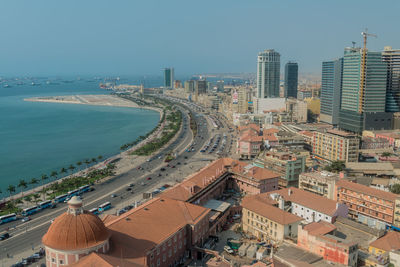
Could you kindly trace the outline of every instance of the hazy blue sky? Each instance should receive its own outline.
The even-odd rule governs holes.
[[[273,48],[280,52],[282,65],[288,60],[295,60],[299,62],[300,72],[320,72],[321,61],[343,55],[343,47],[351,45],[351,41],[357,41],[360,45],[362,40],[360,33],[367,26],[370,32],[378,34],[378,39],[370,39],[369,49],[380,50],[387,44],[400,49],[400,1],[338,0],[333,1],[283,0],[157,0],[64,0],[0,0],[0,75],[109,74],[159,74],[164,66],[173,66],[177,75],[209,72],[255,72],[257,52],[269,48]]]

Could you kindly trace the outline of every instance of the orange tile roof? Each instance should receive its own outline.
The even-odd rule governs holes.
[[[258,195],[253,196],[247,196],[243,198],[242,203],[242,207],[256,213],[273,221],[280,224],[285,225],[294,223],[299,222],[303,220],[302,218],[273,206],[267,201],[263,201],[263,199],[257,197]]]
[[[388,192],[373,188],[360,184],[345,180],[339,180],[336,184],[337,188],[343,188],[368,195],[375,197],[380,198],[394,202],[398,196],[399,195],[389,192]]]
[[[250,178],[253,178],[259,181],[267,179],[279,178],[280,176],[279,174],[269,170],[255,166],[249,165],[248,163],[240,161],[234,161],[232,164],[232,171],[237,174]]]
[[[313,236],[320,235],[324,235],[329,233],[336,229],[336,227],[332,224],[324,221],[320,221],[318,222],[313,222],[303,227],[303,229],[307,231],[309,235],[315,235]]]
[[[309,137],[313,137],[313,133],[309,131],[300,131],[299,134],[304,135]]]
[[[370,246],[376,248],[386,251],[396,250],[400,249],[400,233],[395,231],[391,231],[393,232],[389,232],[384,236],[370,243]]]
[[[278,190],[264,193],[270,195],[275,193],[281,195],[285,201],[290,201],[294,203],[297,203],[301,205],[325,214],[332,216],[336,213],[336,201],[332,200],[310,192],[302,190],[297,188],[292,187],[290,188],[285,188]],[[291,194],[289,196],[289,190],[291,190]]]
[[[136,267],[143,266],[122,259],[117,257],[114,257],[109,255],[97,253],[94,252],[84,257],[77,262],[68,266],[75,267],[110,267],[117,266],[132,267]]]
[[[158,197],[120,216],[116,219],[107,223],[106,226],[111,232],[111,241],[113,245],[109,255],[124,258],[129,261],[138,264],[144,264],[147,251],[164,242],[179,230],[190,224],[195,224],[209,214],[210,209],[195,205],[185,202],[162,197]]]

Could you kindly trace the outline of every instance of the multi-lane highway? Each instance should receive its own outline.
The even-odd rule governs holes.
[[[210,128],[210,122],[204,115],[200,113],[202,109],[186,103],[177,107],[182,111],[183,117],[183,121],[182,128],[178,135],[173,142],[166,147],[150,157],[140,165],[133,163],[131,170],[125,173],[116,176],[101,184],[94,185],[95,190],[82,195],[84,201],[85,209],[89,210],[96,207],[105,202],[110,201],[112,205],[117,208],[105,213],[114,213],[128,203],[133,204],[136,200],[140,200],[144,192],[152,191],[156,188],[165,183],[172,183],[181,180],[199,168],[207,164],[206,160],[214,160],[218,155],[203,154],[199,152],[206,142],[217,133],[222,134],[228,127],[218,130]],[[58,204],[57,208],[44,210],[37,214],[31,216],[31,221],[23,223],[20,220],[15,222],[5,224],[0,226],[0,233],[6,231],[12,236],[8,239],[0,242],[1,247],[0,252],[0,260],[12,263],[18,262],[19,258],[8,259],[7,255],[18,255],[22,252],[36,251],[41,244],[41,239],[49,227],[52,220],[61,214],[66,211],[66,203]],[[190,128],[189,109],[191,111],[198,127],[198,133],[194,139]],[[173,150],[177,155],[176,159],[168,163],[164,162],[165,155]],[[228,154],[231,146],[227,146],[224,154]],[[231,144],[231,136],[229,135],[228,143]],[[177,101],[175,98],[170,100]],[[130,184],[134,185],[129,188]]]

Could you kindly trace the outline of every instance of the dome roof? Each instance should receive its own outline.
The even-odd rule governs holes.
[[[110,235],[103,222],[95,215],[86,211],[75,212],[71,211],[71,207],[79,209],[82,206],[74,202],[75,200],[70,203],[69,210],[65,213],[56,218],[49,228],[46,234],[43,236],[42,241],[44,245],[54,249],[71,251],[72,250],[86,249],[100,244],[109,239]]]

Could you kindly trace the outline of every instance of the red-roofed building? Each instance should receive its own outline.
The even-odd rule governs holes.
[[[322,256],[325,260],[349,266],[357,266],[358,254],[358,244],[356,243],[348,242],[335,235],[336,227],[332,224],[325,222],[314,222],[309,224],[300,224],[298,227],[298,234],[297,243],[299,247],[316,254]]]

